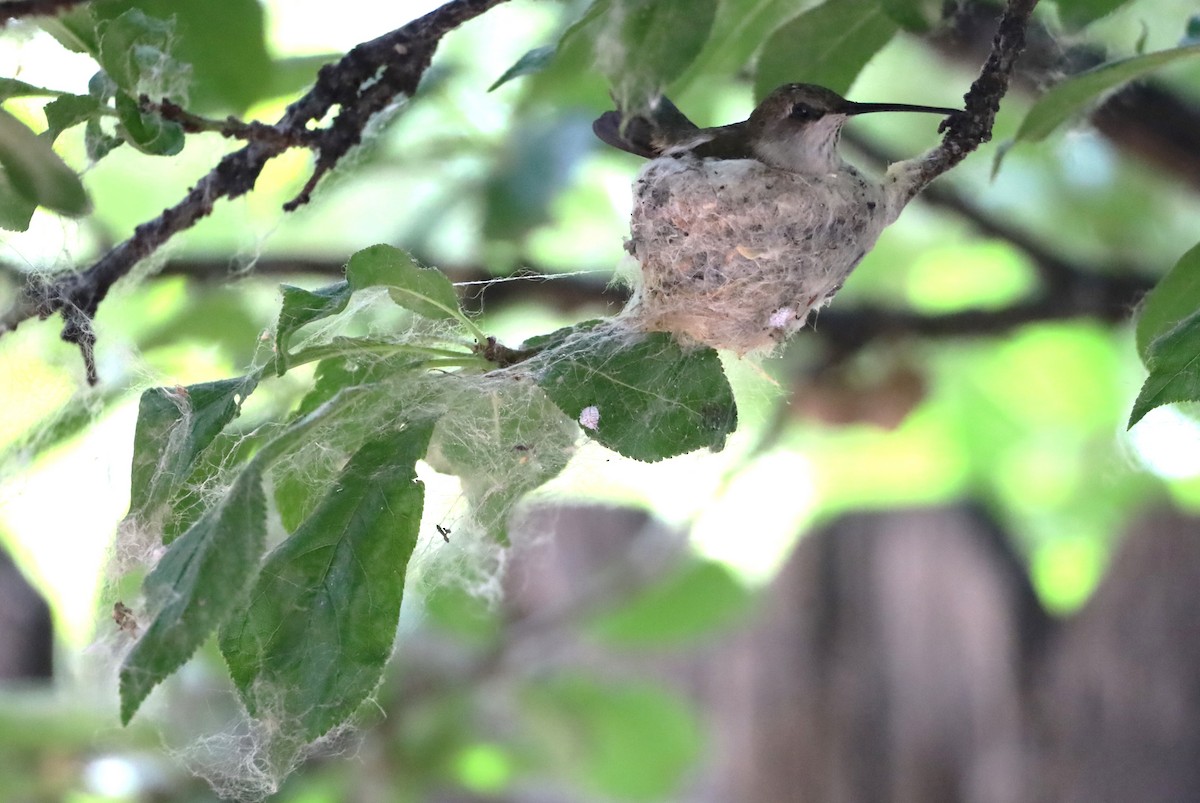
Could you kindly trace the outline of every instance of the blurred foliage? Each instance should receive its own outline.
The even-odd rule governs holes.
[[[455,268],[611,271],[620,257],[633,157],[601,151],[587,124],[616,97],[633,106],[664,89],[701,125],[729,123],[780,81],[819,81],[864,100],[953,105],[972,80],[972,65],[947,62],[909,35],[938,25],[936,4],[890,0],[651,2],[644,0],[505,4],[449,36],[421,88],[327,184],[311,205],[288,217],[278,210],[308,175],[306,157],[277,160],[248,198],[226,204],[174,244],[168,257],[214,265],[208,280],[166,275],[120,289],[99,313],[101,390],[78,390],[78,359],[47,324],[30,323],[0,340],[0,442],[8,480],[70,452],[112,414],[130,410],[150,384],[196,388],[265,364],[273,322],[279,368],[288,368],[289,335],[355,307],[349,290],[322,276],[287,276],[280,319],[278,277],[254,276],[254,261],[306,256],[340,264],[369,243],[389,242],[427,264]],[[814,373],[830,356],[805,336],[764,370],[793,392],[792,410],[816,410],[816,398],[853,399],[859,413],[837,426],[784,413],[776,440],[764,437],[765,416],[745,413],[776,393],[755,371],[729,371],[742,408],[740,437],[806,455],[815,478],[813,521],[853,509],[983,499],[1016,537],[1046,604],[1062,612],[1082,604],[1103,571],[1107,550],[1136,510],[1170,492],[1185,503],[1200,471],[1167,473],[1168,453],[1147,444],[1168,419],[1157,403],[1199,398],[1195,240],[1200,204],[1193,189],[1134,160],[1075,121],[1115,86],[1172,62],[1156,79],[1187,97],[1200,89],[1186,4],[1164,0],[1061,0],[1053,8],[1065,34],[1108,47],[1108,61],[1035,99],[1019,92],[1004,101],[995,140],[1020,139],[991,182],[995,148],[985,148],[942,182],[968,194],[983,209],[1090,271],[1121,263],[1165,280],[1140,311],[1136,332],[1085,321],[1035,324],[996,337],[880,343],[851,357],[835,383]],[[273,39],[273,20],[296,13],[284,3],[106,0],[41,25],[61,46],[26,25],[5,28],[23,69],[0,80],[0,224],[4,229],[0,305],[8,302],[33,273],[89,262],[186,191],[230,146],[213,135],[187,135],[141,110],[137,95],[170,96],[198,113],[274,119],[332,55],[403,22],[371,3],[347,3],[315,49]],[[382,779],[404,779],[396,800],[425,800],[457,788],[488,799],[550,782],[580,799],[672,800],[704,745],[695,711],[673,691],[574,666],[512,671],[502,659],[529,635],[518,620],[455,588],[405,594],[402,648],[375,697],[388,717],[362,716],[366,739],[383,746],[363,766],[317,758],[283,785],[279,800],[341,800]],[[62,700],[0,699],[1,787],[33,800],[105,794],[111,799],[206,799],[208,791],[154,751],[147,729],[104,730],[116,712],[65,711]],[[1010,243],[985,239],[947,211],[915,205],[884,237],[838,297],[839,308],[872,301],[929,314],[1001,307],[1046,291],[1024,255]],[[207,502],[181,484],[252,459],[276,430],[257,425],[311,413],[357,376],[351,354],[406,314],[397,308],[320,347],[337,350],[257,388],[228,438],[206,430],[203,416],[179,431],[212,449],[185,448],[166,488],[160,462],[135,467],[134,508],[144,513],[172,497],[176,537],[198,522]],[[730,566],[695,558],[680,562],[631,595],[626,588],[546,629],[552,639],[598,644],[606,653],[692,645],[741,622],[755,598]],[[116,522],[94,520],[92,532],[48,534],[17,527],[15,504],[0,517],[5,541],[66,616],[92,616],[93,597],[70,604],[61,556],[77,538],[102,541]],[[603,308],[560,310],[553,303],[524,319],[484,305],[485,317],[462,321],[511,342],[596,316]],[[287,532],[298,532],[322,499],[281,461],[271,495]],[[920,152],[936,134],[919,120],[862,119],[855,129],[900,156]],[[444,454],[475,499],[492,498],[494,469],[462,443]],[[166,682],[176,703],[222,673],[210,641],[187,679]],[[495,435],[522,445],[557,412],[536,408],[527,419]],[[630,496],[665,497],[679,480],[670,461]],[[236,380],[213,388],[217,421],[253,389]],[[1152,373],[1133,413],[1147,416],[1129,436],[1122,433],[1141,379],[1139,353]],[[342,431],[336,447],[350,455],[366,441],[367,428]],[[127,460],[98,495],[126,494]],[[233,586],[240,554],[210,565]],[[695,507],[720,503],[689,487],[678,492]],[[527,453],[509,450],[502,471],[525,465]],[[1196,423],[1184,415],[1169,419],[1195,437]],[[132,423],[106,443],[129,443]],[[575,418],[587,399],[561,403]],[[550,458],[537,482],[563,468]],[[287,632],[300,654],[306,633]],[[746,518],[770,518],[766,502]]]

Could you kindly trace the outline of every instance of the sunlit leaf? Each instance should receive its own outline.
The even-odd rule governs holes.
[[[737,426],[736,405],[716,352],[710,348],[683,349],[669,334],[598,336],[595,330],[556,349],[536,381],[569,417],[581,423],[589,437],[627,457],[652,462],[702,448],[722,449],[727,435]]]
[[[1136,341],[1139,354],[1144,362],[1148,361],[1148,348],[1155,339],[1167,333],[1182,321],[1200,309],[1200,243],[1185,253],[1147,296],[1138,311],[1136,330]]]
[[[861,70],[880,49],[889,42],[897,30],[897,25],[874,0],[828,0],[823,4],[802,13],[773,33],[762,50],[755,78],[755,95],[760,99],[782,84],[795,82],[818,84],[845,95]]]
[[[79,176],[53,151],[49,142],[39,137],[14,116],[0,108],[0,165],[5,171],[8,186],[26,200],[61,214],[71,216],[83,215],[90,210],[90,202]],[[16,218],[10,210],[8,217]]]
[[[559,752],[559,761],[573,780],[580,779],[598,792],[622,800],[645,801],[673,799],[687,771],[699,756],[701,728],[686,702],[664,690],[643,684],[607,685],[580,676],[539,681],[524,695],[532,717],[548,726],[546,749]]]
[[[174,32],[172,23],[166,19],[148,15],[138,8],[132,8],[130,3],[124,3],[125,10],[118,12],[116,4],[102,6],[104,15],[96,26],[99,38],[98,62],[119,88],[134,97],[141,91],[150,91],[154,84],[161,85],[168,80],[187,81],[187,68],[170,57],[170,45]]]
[[[1016,141],[1036,142],[1044,139],[1062,124],[1080,113],[1104,94],[1123,84],[1141,77],[1162,67],[1184,60],[1200,57],[1200,45],[1190,45],[1110,62],[1068,78],[1047,91],[1027,113],[1016,134]]]
[[[1149,374],[1131,410],[1128,426],[1132,427],[1152,409],[1170,403],[1200,400],[1200,309],[1169,331],[1152,341],[1146,351],[1146,357]]]
[[[260,374],[254,372],[246,376],[176,388],[150,388],[141,395],[134,439],[134,451],[131,475],[131,499],[129,516],[143,524],[151,526],[165,514],[165,510],[191,471],[199,455],[240,412],[241,405],[257,386]]]
[[[655,648],[674,645],[695,638],[707,636],[729,623],[747,608],[750,597],[748,590],[725,566],[711,561],[697,560],[622,603],[616,609],[602,613],[588,624],[588,631],[602,639],[624,645],[635,645]]]
[[[252,463],[240,474],[223,499],[174,542],[145,580],[144,587],[150,606],[162,606],[123,663],[120,676],[121,720],[128,723],[152,688],[180,667],[241,601],[252,577],[256,574],[265,538],[265,507],[260,470]]]
[[[268,557],[247,606],[221,629],[221,647],[233,679],[251,716],[266,715],[284,720],[298,743],[314,739],[348,718],[378,683],[394,641],[408,560],[415,546],[423,505],[423,484],[416,479],[415,463],[424,453],[433,427],[428,422],[379,436],[356,452],[320,504],[300,528]]]

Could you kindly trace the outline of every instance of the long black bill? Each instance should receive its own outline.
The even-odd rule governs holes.
[[[859,103],[847,101],[842,113],[848,115],[855,115],[878,112],[919,112],[946,115],[958,114],[961,110],[949,108],[903,104],[881,103]]]

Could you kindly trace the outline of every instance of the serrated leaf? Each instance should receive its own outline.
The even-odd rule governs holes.
[[[76,7],[68,11],[52,16],[39,17],[36,24],[58,41],[64,48],[77,53],[86,53],[95,56],[98,51],[98,42],[95,29],[95,22],[89,7]]]
[[[1200,310],[1200,244],[1197,244],[1180,258],[1142,302],[1137,316],[1136,333],[1137,350],[1144,363],[1148,361],[1147,347],[1157,338],[1167,333],[1195,311]]]
[[[53,151],[49,142],[41,138],[7,111],[0,109],[0,164],[5,170],[10,187],[27,200],[63,215],[80,216],[90,211],[90,202],[79,176]]]
[[[1200,57],[1200,45],[1192,45],[1109,62],[1073,76],[1052,87],[1031,108],[1020,125],[1015,138],[1019,142],[1037,142],[1042,140],[1065,122],[1080,113],[1104,94],[1125,83],[1143,76],[1160,68],[1180,61]]]
[[[580,780],[606,796],[622,800],[647,801],[678,798],[677,789],[700,753],[700,726],[687,702],[663,689],[645,684],[604,684],[582,677],[543,679],[526,691],[527,714],[543,721],[550,719],[553,727],[545,748],[558,753],[559,762],[567,764],[566,774],[574,780]]]
[[[387,434],[365,445],[352,458],[311,517],[267,558],[248,606],[222,628],[220,647],[249,714],[280,718],[296,741],[311,741],[347,719],[378,684],[395,636],[408,561],[416,544],[423,504],[423,484],[416,479],[415,463],[425,452],[433,426],[429,421]]]
[[[583,424],[589,437],[627,457],[652,462],[703,448],[722,449],[727,435],[736,427],[736,405],[716,352],[710,348],[683,349],[670,335],[661,332],[638,336],[619,334],[610,336],[594,330],[543,355],[547,363],[536,381],[564,413]]]
[[[63,95],[48,103],[44,108],[48,126],[45,136],[51,143],[65,130],[79,124],[84,123],[97,116],[101,113],[101,105],[96,99],[90,96],[70,95]]]
[[[596,42],[598,61],[613,87],[620,108],[640,108],[686,70],[701,52],[712,28],[717,6],[716,0],[613,0],[606,24],[607,31]]]
[[[183,148],[185,137],[183,130],[177,123],[165,120],[154,114],[142,112],[137,101],[121,90],[115,95],[115,105],[119,123],[117,131],[124,140],[141,152],[150,155],[170,156],[178,154]]]
[[[141,395],[134,441],[134,452],[131,474],[131,499],[129,516],[144,525],[153,527],[165,514],[166,510],[195,465],[200,454],[239,413],[241,405],[257,386],[261,374],[255,372],[242,377],[198,384],[183,388],[150,388]]]
[[[1200,309],[1167,332],[1151,342],[1146,353],[1149,374],[1132,408],[1128,424],[1130,428],[1151,410],[1169,403],[1200,400]]]
[[[774,32],[762,50],[755,77],[755,96],[760,100],[782,84],[797,82],[818,84],[841,94],[846,94],[861,70],[880,49],[890,41],[899,28],[875,0],[828,0],[822,4],[800,14]]]
[[[275,367],[277,375],[285,373],[289,365],[289,347],[292,336],[300,329],[308,324],[340,313],[345,309],[352,292],[350,283],[343,281],[312,291],[289,285],[281,285],[282,303],[275,334]]]
[[[350,258],[346,270],[347,279],[355,291],[370,287],[387,287],[390,297],[397,304],[430,319],[458,319],[460,315],[457,295],[452,284],[446,276],[435,268],[422,268],[406,251],[384,244],[378,244],[359,251]]]
[[[0,228],[12,231],[26,231],[37,205],[27,198],[14,187],[5,169],[0,165]]]
[[[549,45],[531,49],[524,54],[497,79],[493,84],[489,86],[487,91],[491,92],[513,79],[541,71],[553,60],[557,49],[556,45]]]
[[[170,546],[143,584],[149,604],[162,607],[124,661],[120,673],[121,720],[126,725],[154,687],[186,662],[200,645],[241,602],[257,569],[265,539],[265,502],[259,468],[252,462],[235,480],[227,495]]]
[[[625,646],[664,647],[711,635],[747,609],[751,596],[747,588],[723,565],[710,561],[696,560],[621,604],[616,610],[607,611],[591,620],[586,629],[596,637]]]

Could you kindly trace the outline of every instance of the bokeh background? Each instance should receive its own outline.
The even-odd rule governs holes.
[[[1196,241],[1200,216],[1200,67],[1173,66],[1108,100],[1098,112],[1038,144],[1004,145],[1041,88],[1098,60],[1179,45],[1195,7],[1182,0],[1134,0],[1103,16],[1079,2],[1043,8],[1021,79],[999,113],[995,139],[917,200],[883,236],[812,331],[767,360],[724,358],[739,401],[741,427],[726,449],[643,466],[590,446],[518,515],[503,595],[443,580],[405,599],[399,650],[371,717],[283,782],[278,800],[1039,800],[1005,780],[1037,744],[1060,759],[1036,794],[1064,801],[1081,789],[1053,779],[1103,772],[1078,757],[1104,754],[1106,733],[1124,733],[1114,768],[1160,738],[1167,759],[1147,777],[1174,778],[1196,738],[1186,713],[1196,690],[1115,657],[1177,651],[1176,678],[1190,673],[1196,509],[1200,504],[1200,432],[1192,409],[1160,408],[1126,432],[1127,413],[1144,377],[1130,325],[1138,299]],[[86,388],[78,355],[52,323],[29,322],[0,340],[0,541],[13,566],[45,602],[5,591],[2,613],[18,634],[0,646],[15,678],[0,688],[0,786],[12,800],[204,800],[215,793],[189,770],[202,769],[225,791],[251,795],[274,782],[254,777],[216,650],[189,665],[144,720],[118,728],[111,665],[114,538],[127,505],[136,401],[142,389],[235,376],[254,360],[278,309],[280,281],[312,288],[334,280],[351,252],[388,242],[449,273],[486,330],[507,343],[620,309],[626,291],[609,284],[622,257],[637,158],[603,147],[589,123],[609,105],[606,81],[588,65],[494,83],[530,49],[552,45],[588,3],[512,0],[447,36],[417,96],[395,110],[296,214],[280,211],[308,177],[309,155],[298,151],[270,163],[252,194],[219,207],[118,287],[97,316],[99,386]],[[323,62],[436,6],[431,2],[227,2],[223,22],[253,36],[198,44],[194,110],[273,121]],[[58,150],[83,172],[95,213],[75,221],[38,211],[25,233],[0,232],[0,303],[9,303],[31,274],[86,265],[182,195],[231,145],[216,135],[189,136],[182,154],[164,159],[122,148],[87,166],[81,135],[68,131]],[[852,99],[956,106],[986,52],[996,8],[969,3],[930,34],[897,33],[853,81]],[[703,54],[669,89],[676,103],[703,126],[743,119],[753,107],[753,77],[731,53],[747,53],[805,4],[725,0]],[[96,66],[31,23],[0,30],[0,75],[81,93]],[[936,120],[874,114],[848,126],[843,152],[868,170],[933,145]],[[1091,687],[1082,667],[1097,666],[1100,687],[1121,689],[1091,721],[1064,702]],[[266,406],[292,404],[303,382],[290,374],[267,392]],[[4,107],[38,127],[44,98],[12,98]],[[1183,718],[1168,735],[1146,736],[1134,724],[1171,718]],[[447,546],[431,527],[415,558]],[[237,78],[211,80],[210,61]],[[889,755],[883,770],[854,762]]]

